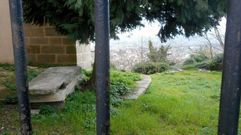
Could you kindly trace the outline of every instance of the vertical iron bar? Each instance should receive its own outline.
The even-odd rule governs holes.
[[[220,104],[219,121],[218,134],[221,135],[237,135],[238,124],[239,116],[240,103],[241,81],[241,19],[240,15],[241,11],[241,1],[239,0],[228,0],[228,4],[227,23],[225,39],[224,63],[224,67],[222,81],[221,95]]]
[[[20,121],[21,127],[20,131],[22,135],[31,135],[32,133],[31,120],[30,108],[29,104],[28,91],[27,72],[26,61],[26,55],[24,39],[23,22],[23,17],[22,0],[9,0],[10,11],[11,19],[12,35],[14,55],[15,67],[16,79],[17,93],[19,106],[20,114]]]
[[[110,122],[109,101],[109,0],[95,0],[95,38],[96,36],[95,43],[95,48],[96,70],[96,103],[97,123],[97,135],[108,135],[109,133]]]

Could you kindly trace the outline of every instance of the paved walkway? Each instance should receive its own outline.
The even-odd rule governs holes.
[[[147,90],[151,83],[151,77],[147,75],[142,75],[142,77],[143,79],[139,81],[137,81],[137,86],[134,91],[127,96],[126,99],[136,99]]]

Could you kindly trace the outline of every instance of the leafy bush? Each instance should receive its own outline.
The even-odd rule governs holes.
[[[161,45],[160,48],[155,48],[153,45],[152,41],[149,41],[148,45],[149,47],[149,53],[147,55],[150,61],[153,62],[168,62],[168,55],[170,55],[169,52],[171,48],[169,44],[168,46]]]
[[[151,74],[158,73],[166,71],[169,67],[169,64],[165,63],[160,63],[150,62],[146,62],[144,63],[140,63],[134,66],[133,71],[139,73],[147,74]]]
[[[196,68],[209,70],[214,71],[218,71],[222,70],[223,64],[223,54],[218,54],[216,55],[215,55],[213,59],[202,59],[202,60],[199,58],[200,61],[198,63],[197,61],[194,63],[191,62],[189,60],[189,59],[184,62],[184,69],[189,69]],[[190,64],[186,64],[188,63],[190,62],[191,63]]]
[[[211,70],[215,70],[219,71],[222,70],[223,66],[223,54],[219,54],[215,56],[209,63],[209,69]]]
[[[208,60],[208,57],[202,54],[194,54],[190,55],[190,57],[186,60],[185,60],[183,65],[187,65],[199,63],[204,61]]]

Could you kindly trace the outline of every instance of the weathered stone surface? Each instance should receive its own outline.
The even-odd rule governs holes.
[[[65,88],[57,91],[55,93],[47,94],[44,95],[40,94],[30,95],[30,102],[33,103],[48,103],[46,104],[53,102],[58,102],[65,101],[66,97],[70,94],[74,92],[75,88],[78,84],[79,82],[83,80],[83,78],[80,74],[79,76],[74,77],[71,82],[67,84]]]
[[[84,78],[80,73],[80,67],[53,67],[55,68],[50,68],[45,71],[38,76],[30,82],[29,86],[30,96],[31,109],[38,109],[42,105],[48,105],[55,106],[59,108],[63,108],[65,100],[68,95],[74,92],[75,88],[79,85],[80,82],[84,80]]]
[[[135,90],[126,97],[126,99],[136,99],[147,90],[151,83],[151,77],[147,75],[143,75],[142,77],[143,79],[139,81],[137,81],[137,86]]]
[[[70,87],[69,84],[74,85],[72,84],[74,79],[76,83],[76,79],[80,72],[80,67],[54,67],[46,70],[38,76],[32,80],[29,84],[29,91],[30,95],[40,96],[41,95],[49,95],[57,93],[64,92]]]

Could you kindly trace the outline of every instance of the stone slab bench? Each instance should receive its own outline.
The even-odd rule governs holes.
[[[30,81],[29,86],[29,92],[31,107],[33,108],[37,108],[40,106],[38,105],[47,104],[54,105],[60,103],[64,103],[65,100],[68,95],[74,92],[75,88],[78,83],[79,82],[83,80],[83,78],[80,74],[80,67],[51,67],[46,70],[39,75],[37,77]]]

